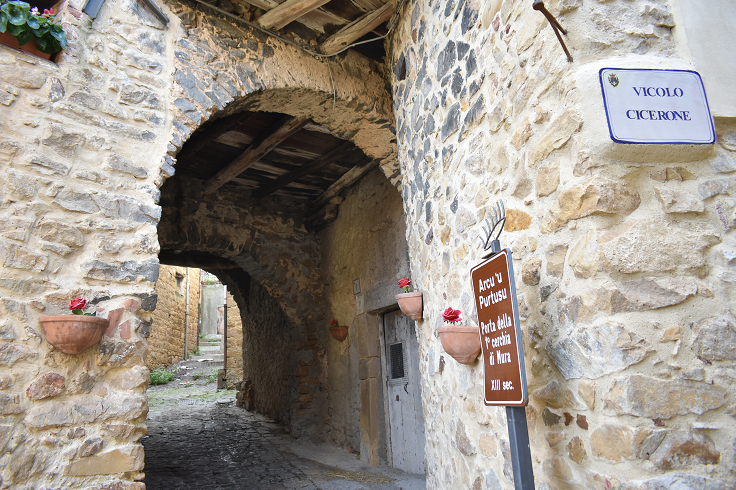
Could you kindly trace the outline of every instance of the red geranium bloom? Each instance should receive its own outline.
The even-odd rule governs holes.
[[[332,325],[336,325],[337,323],[337,321],[333,319],[333,320],[330,321],[331,326]]]
[[[442,313],[443,321],[448,322],[454,323],[463,321],[461,317],[460,319],[461,310],[456,310],[450,307],[449,307]]]
[[[398,286],[403,288],[408,286],[411,285],[411,282],[409,278],[403,278],[398,281]]]

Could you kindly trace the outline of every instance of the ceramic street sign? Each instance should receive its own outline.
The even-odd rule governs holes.
[[[613,68],[602,68],[599,73],[606,114],[611,138],[618,143],[641,144],[713,144],[715,140],[715,131],[702,80],[698,72],[681,70],[629,69]]]
[[[475,295],[484,365],[484,399],[486,405],[524,406],[527,401],[527,390],[520,331],[513,269],[509,250],[505,249],[475,267],[471,271],[471,278]]]

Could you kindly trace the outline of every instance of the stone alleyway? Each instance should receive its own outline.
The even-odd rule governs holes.
[[[417,490],[425,488],[424,476],[411,475],[389,467],[372,467],[363,465],[353,454],[333,447],[297,444],[278,424],[273,424],[263,416],[235,407],[234,392],[215,392],[214,383],[176,388],[172,385],[151,387],[149,391],[151,406],[148,418],[148,434],[142,441],[145,448],[145,482],[147,490],[172,490],[279,489],[334,490],[392,489]]]

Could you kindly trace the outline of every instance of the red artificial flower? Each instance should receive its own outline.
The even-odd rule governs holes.
[[[399,287],[403,288],[407,287],[411,285],[411,282],[409,278],[403,278],[398,281],[398,283]]]
[[[442,314],[442,317],[445,322],[449,322],[454,323],[463,321],[461,317],[460,319],[461,310],[455,310],[449,306]]]
[[[337,323],[337,321],[333,319],[333,320],[330,321],[331,326],[332,325],[336,325]]]
[[[70,301],[69,308],[71,310],[82,310],[87,307],[88,302],[87,300],[81,297],[77,297]]]

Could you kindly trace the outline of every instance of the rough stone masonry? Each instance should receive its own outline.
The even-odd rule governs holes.
[[[503,197],[510,212],[502,242],[514,251],[531,400],[527,410],[537,488],[731,488],[734,481],[734,357],[736,338],[733,312],[736,142],[736,124],[731,117],[716,117],[716,145],[627,147],[609,142],[594,76],[604,66],[693,69],[681,54],[672,0],[551,0],[547,6],[567,29],[574,62],[568,65],[546,20],[523,0],[420,0],[403,3],[398,24],[387,41],[388,63],[381,68],[353,51],[325,62],[182,1],[161,2],[172,22],[166,27],[134,0],[107,0],[95,20],[82,13],[82,1],[70,0],[59,11],[71,45],[51,64],[0,46],[0,294],[0,488],[141,489],[148,372],[144,365],[159,268],[160,185],[175,172],[175,155],[187,138],[207,120],[245,108],[309,117],[378,160],[384,175],[402,194],[413,283],[424,292],[424,320],[418,323],[426,444],[427,483],[430,488],[513,488],[504,409],[483,407],[479,364],[461,367],[445,354],[435,333],[444,307],[460,308],[472,324],[474,316],[468,272],[480,259],[476,235],[490,205]],[[318,313],[300,324],[308,379],[318,380],[317,398],[307,393],[295,410],[305,426],[324,419],[326,358],[316,332],[322,318],[308,297],[321,298],[320,276],[302,262],[330,252],[307,249],[315,240],[295,221],[290,233],[300,234],[306,255],[239,257],[245,267],[258,262],[258,280],[287,314],[299,308]],[[47,344],[38,327],[38,316],[62,313],[73,296],[85,296],[111,324],[100,345],[74,357],[61,354]],[[283,268],[295,272],[296,298],[277,285]],[[228,259],[250,249],[242,236],[241,249],[225,251]],[[354,445],[355,432],[338,436]],[[367,349],[366,361],[381,354]],[[340,431],[357,424],[340,422]]]
[[[503,198],[509,215],[500,243],[513,251],[530,398],[527,414],[537,489],[681,488],[726,489],[734,486],[734,352],[736,333],[733,312],[734,255],[733,172],[736,168],[736,124],[728,117],[716,118],[717,144],[703,146],[615,145],[608,136],[597,77],[599,67],[693,69],[678,54],[671,2],[557,0],[544,3],[568,31],[566,39],[575,61],[569,64],[546,19],[526,1],[487,1],[421,0],[408,3],[390,43],[391,76],[412,278],[424,293],[425,313],[419,328],[427,459],[427,483],[430,488],[513,488],[510,455],[504,409],[483,406],[482,365],[460,366],[445,354],[434,330],[443,323],[440,314],[448,305],[462,310],[470,324],[476,321],[469,270],[482,259],[477,237],[491,205]]]
[[[2,292],[0,334],[0,488],[142,488],[143,449],[138,440],[146,433],[147,340],[157,299],[154,288],[159,272],[160,185],[175,173],[175,156],[188,136],[209,119],[243,109],[282,111],[316,121],[378,160],[385,175],[398,182],[391,106],[384,79],[368,60],[354,53],[323,63],[281,42],[195,9],[193,5],[175,2],[164,7],[172,22],[166,27],[139,3],[131,0],[107,0],[95,20],[82,12],[83,2],[72,0],[60,5],[59,16],[71,43],[51,64],[0,45],[0,149],[2,200],[0,207],[0,288]],[[294,333],[303,343],[291,346],[295,363],[308,367],[310,376],[283,375],[297,400],[287,409],[295,427],[317,437],[325,423],[324,348],[317,343],[315,331],[323,315],[314,305],[320,302],[319,253],[302,225],[273,214],[261,216],[272,225],[302,236],[305,253],[292,249],[282,257],[259,251],[239,258],[251,271],[287,315],[303,314]],[[44,339],[37,320],[40,315],[65,313],[70,298],[84,296],[111,325],[99,345],[72,357],[56,352]],[[233,249],[214,251],[232,260]],[[317,382],[314,395],[301,391]],[[233,275],[224,274],[225,280],[239,282]],[[278,235],[272,243],[291,239]]]

